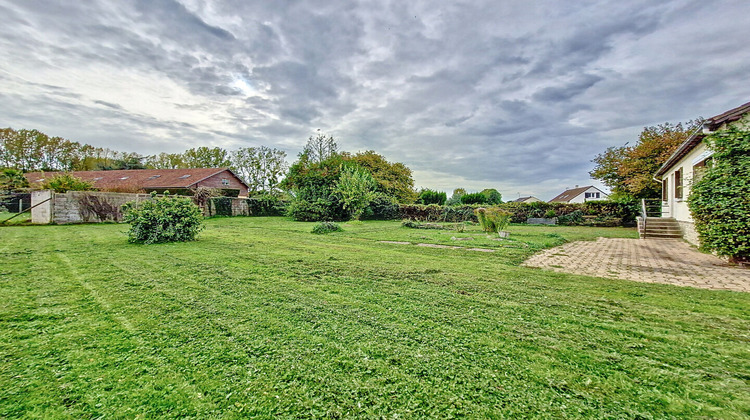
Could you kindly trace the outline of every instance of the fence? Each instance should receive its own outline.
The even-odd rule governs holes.
[[[8,212],[15,213],[20,213],[21,211],[29,209],[31,205],[31,193],[10,193],[5,195],[0,195],[0,207],[4,207]]]

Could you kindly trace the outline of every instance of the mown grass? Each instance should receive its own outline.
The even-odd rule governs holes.
[[[15,213],[5,212],[0,212],[0,226],[13,225],[30,224],[31,220],[31,216],[30,212],[19,215]]]
[[[312,225],[278,218],[210,219],[198,242],[144,246],[127,244],[124,225],[6,227],[0,230],[0,417],[51,418],[152,417],[435,418],[470,417],[513,418],[743,418],[750,415],[750,295],[576,276],[519,267],[518,263],[539,248],[600,236],[634,237],[633,230],[511,226],[511,241],[492,241],[473,227],[464,233],[407,229],[394,222],[344,223],[344,232],[313,236]],[[495,248],[491,253],[378,243],[383,240]],[[452,241],[451,236],[474,236],[472,241]]]

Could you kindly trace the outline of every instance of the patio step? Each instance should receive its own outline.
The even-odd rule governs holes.
[[[682,238],[682,233],[678,222],[673,218],[649,217],[646,218],[645,231],[641,232],[641,237],[644,238]]]

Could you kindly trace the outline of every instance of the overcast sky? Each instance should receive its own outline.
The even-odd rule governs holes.
[[[227,149],[264,145],[285,150],[293,162],[309,136],[319,129],[335,137],[341,151],[373,150],[412,168],[417,186],[443,190],[497,188],[506,200],[529,194],[548,200],[569,186],[599,184],[589,179],[592,158],[608,147],[635,141],[644,126],[711,116],[750,101],[750,1],[633,1],[374,1],[254,1],[234,0],[50,1],[8,0],[0,2],[0,127],[31,128],[92,145],[145,154],[182,151],[197,146],[219,146]]]

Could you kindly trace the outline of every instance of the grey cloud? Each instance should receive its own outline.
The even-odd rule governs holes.
[[[317,127],[336,137],[344,151],[373,149],[424,174],[440,174],[443,184],[452,177],[466,179],[468,189],[490,184],[500,188],[539,188],[522,192],[548,198],[566,186],[587,183],[592,157],[607,147],[634,140],[642,126],[717,113],[750,99],[750,88],[738,82],[750,71],[750,48],[736,39],[745,27],[738,17],[750,15],[750,4],[739,0],[724,1],[722,9],[694,0],[656,3],[644,0],[562,4],[543,0],[521,5],[505,2],[470,3],[305,1],[285,2],[249,2],[237,0],[176,2],[168,0],[129,2],[102,1],[82,3],[11,0],[0,7],[9,20],[0,29],[0,52],[8,60],[0,65],[0,112],[12,126],[41,129],[100,146],[128,145],[143,153],[180,150],[198,145],[265,145],[284,148],[292,158]],[[168,80],[191,95],[189,100],[153,85],[153,92],[174,109],[211,116],[200,122],[125,109],[116,98],[100,97],[77,84],[74,77],[52,81],[15,78],[27,69],[46,68],[72,75],[93,65],[143,75],[145,80]],[[417,185],[431,186],[435,179],[417,179]],[[723,25],[705,25],[705,21],[720,21]]]
[[[544,88],[533,95],[534,99],[544,102],[564,102],[582,93],[602,80],[604,79],[599,76],[588,74],[582,74],[573,81],[560,86]]]
[[[113,109],[118,110],[122,110],[123,108],[119,105],[100,100],[95,100],[94,103]]]

